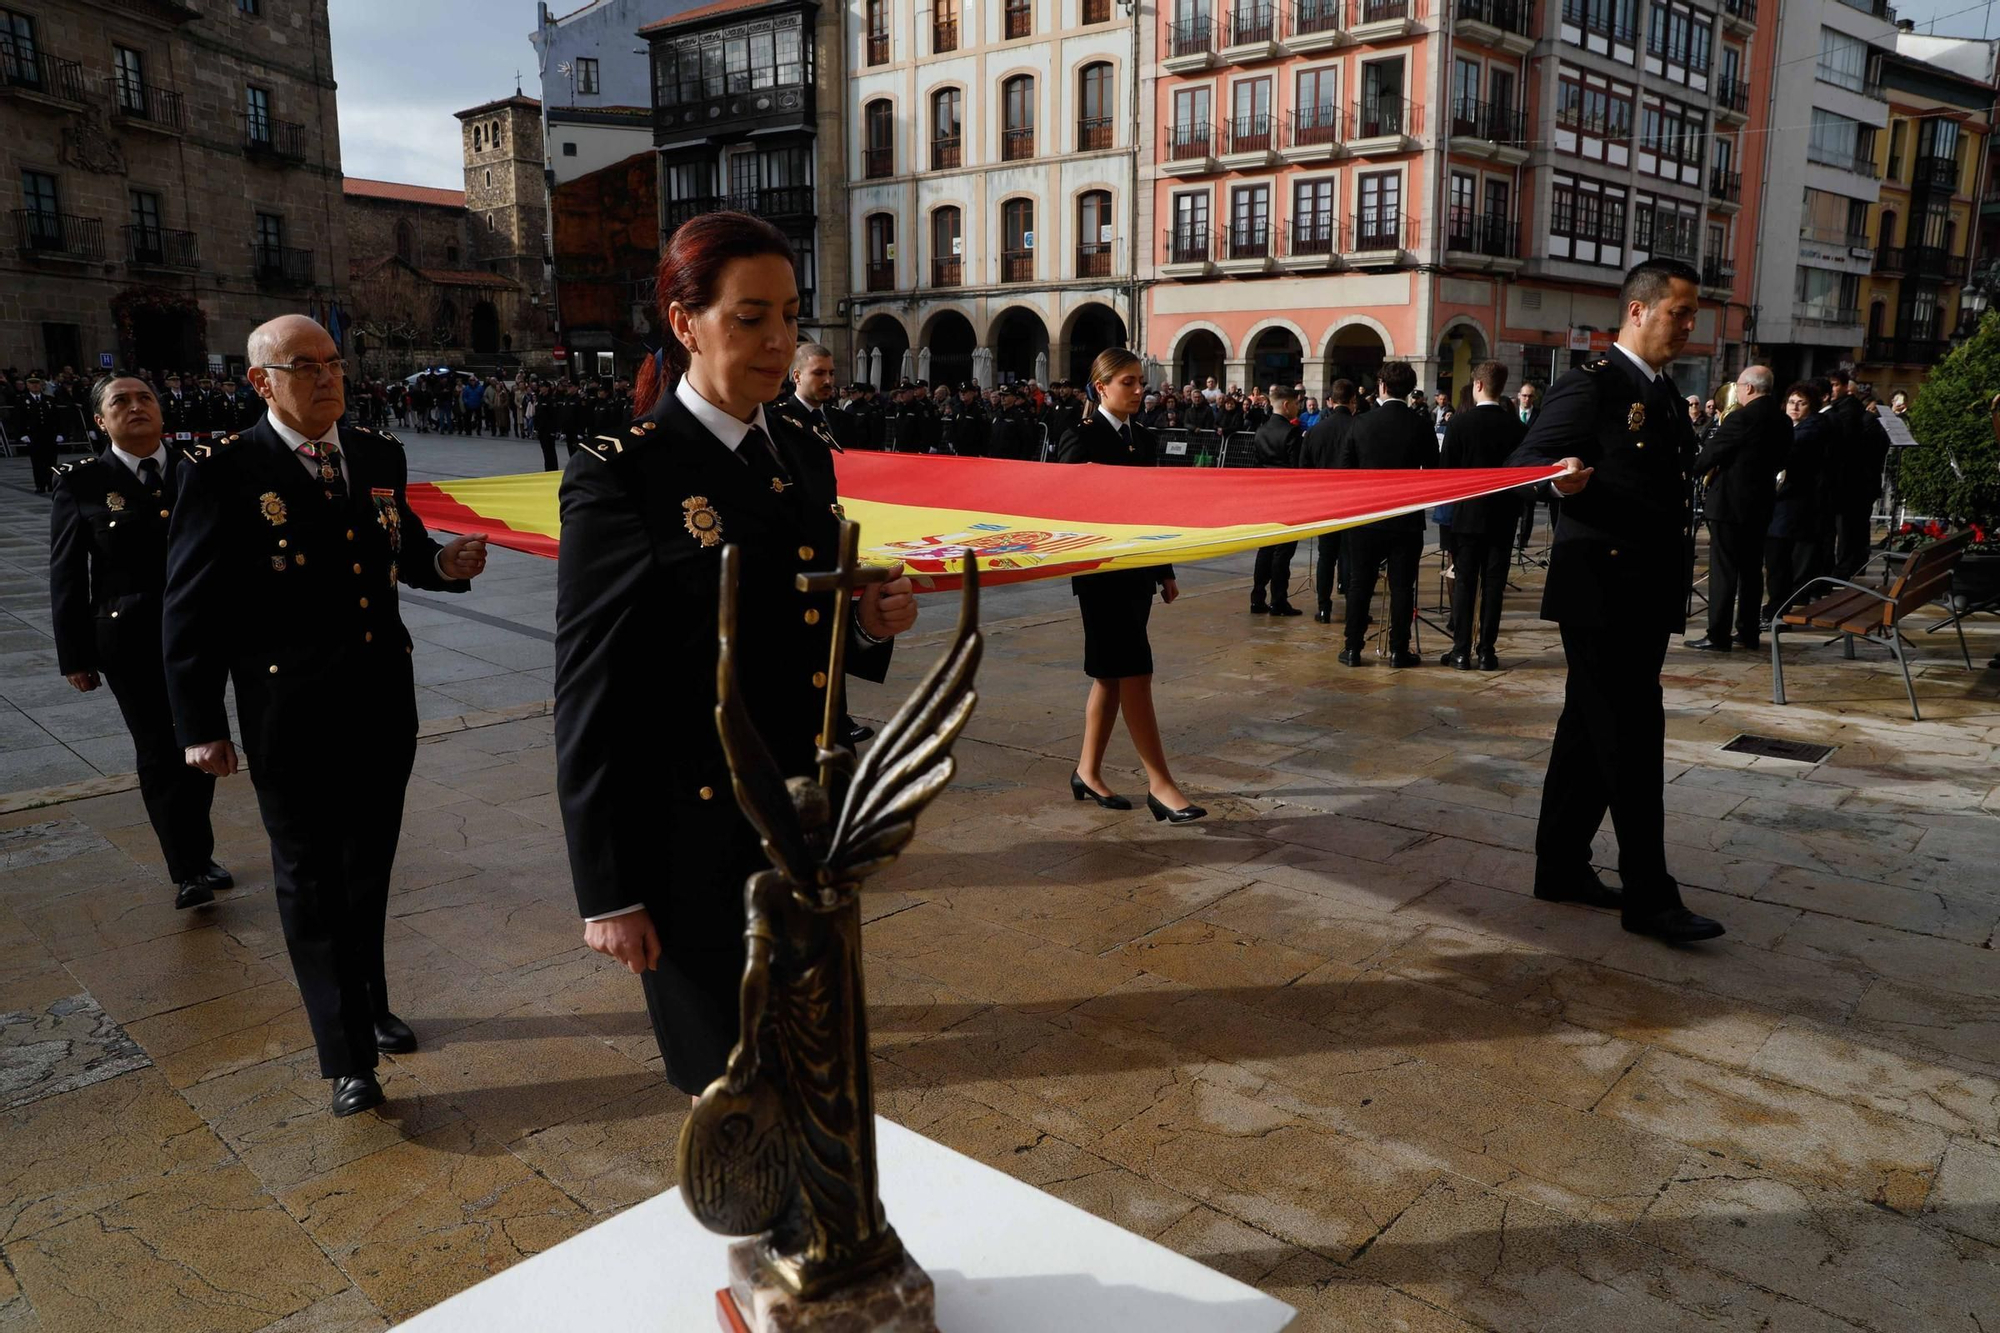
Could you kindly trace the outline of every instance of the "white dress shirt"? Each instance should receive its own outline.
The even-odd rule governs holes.
[[[1640,371],[1642,375],[1649,381],[1658,384],[1663,378],[1662,373],[1645,363],[1638,355],[1627,348],[1621,343],[1614,343],[1613,346],[1627,357]]]
[[[322,442],[331,443],[338,451],[336,464],[352,495],[352,477],[345,450],[340,446],[337,424],[316,440],[282,422],[274,413],[267,413],[267,420],[315,482],[320,481],[320,465],[318,460],[304,450],[307,444]],[[440,579],[449,579],[442,567],[442,548],[434,558],[434,567]]]
[[[765,419],[763,404],[759,406],[750,422],[742,421],[707,400],[693,388],[688,378],[683,374],[674,391],[677,399],[706,429],[733,452],[737,452],[752,428],[762,431],[768,441],[771,437]]]
[[[147,460],[125,450],[114,443],[111,447],[112,453],[131,471],[134,476],[142,481],[141,464]],[[159,466],[163,482],[166,470],[166,462],[162,460],[163,448],[156,446],[155,452],[149,457]]]

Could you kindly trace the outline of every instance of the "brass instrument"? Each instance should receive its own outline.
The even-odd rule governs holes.
[[[1717,406],[1716,416],[1718,421],[1724,420],[1734,411],[1743,405],[1739,400],[1738,387],[1736,381],[1730,381],[1721,386],[1716,392],[1713,399]],[[1712,485],[1718,469],[1712,469],[1701,479],[1704,487]]]

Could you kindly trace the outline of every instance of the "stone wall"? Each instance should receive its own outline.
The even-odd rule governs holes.
[[[356,263],[399,252],[397,233],[399,223],[409,223],[413,251],[403,257],[419,269],[456,268],[464,267],[472,253],[468,237],[467,215],[464,209],[351,195],[346,195],[342,206],[350,255]]]
[[[658,260],[657,168],[654,155],[649,151],[557,187],[554,196],[554,252],[562,328],[566,330],[610,331],[621,344],[621,364],[638,356],[642,342],[655,335],[651,319],[640,328],[632,322],[635,284],[653,276]]]

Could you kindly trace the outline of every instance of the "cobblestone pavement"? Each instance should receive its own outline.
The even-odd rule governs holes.
[[[1291,1301],[1309,1330],[2000,1330],[2000,672],[1968,671],[1922,631],[1924,723],[1912,723],[1885,653],[1791,648],[1791,707],[1771,707],[1766,660],[1669,653],[1668,842],[1691,905],[1731,927],[1717,945],[1678,951],[1623,935],[1608,915],[1529,898],[1533,813],[1563,675],[1552,629],[1533,620],[1535,571],[1519,575],[1496,675],[1333,665],[1337,630],[1247,616],[1242,561],[1188,571],[1189,596],[1154,615],[1160,706],[1183,784],[1214,813],[1185,829],[1072,803],[1064,789],[1081,725],[1080,639],[1063,584],[994,596],[981,692],[955,784],[866,903],[877,1084],[885,1112],[927,1135]],[[409,597],[426,718],[387,930],[393,997],[424,1047],[386,1062],[382,1113],[329,1119],[269,892],[269,859],[246,782],[218,788],[219,854],[240,880],[212,909],[175,914],[108,700],[51,690],[37,503],[16,460],[0,461],[0,748],[0,1123],[0,1331],[378,1330],[667,1186],[683,1099],[663,1084],[634,981],[581,948],[554,799],[547,683],[552,565],[503,554],[469,597]],[[531,466],[533,445],[413,440],[413,466],[437,477]],[[888,686],[857,689],[855,711],[879,717],[937,649],[950,609],[933,605]],[[1722,752],[1742,731],[1837,746],[1819,765]],[[1972,631],[1976,664],[2000,648],[1991,619]],[[1137,763],[1121,742],[1111,772],[1134,793]]]

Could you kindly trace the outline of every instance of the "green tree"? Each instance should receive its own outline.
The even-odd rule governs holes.
[[[1896,462],[1898,490],[1911,514],[1962,521],[1976,520],[1990,528],[2000,516],[2000,450],[1988,404],[2000,390],[2000,309],[1986,313],[1975,333],[1940,362],[1916,393],[1906,420],[1919,447],[1899,451]]]

